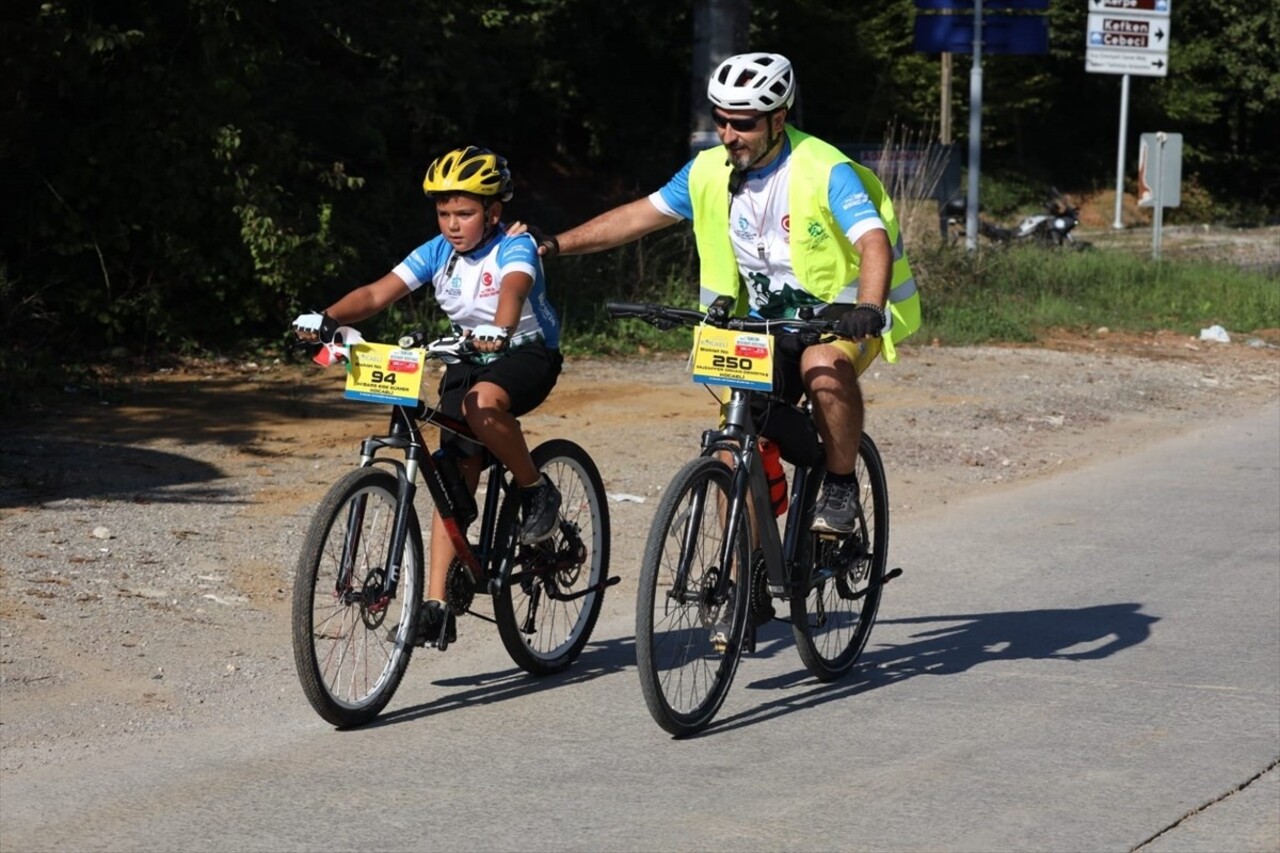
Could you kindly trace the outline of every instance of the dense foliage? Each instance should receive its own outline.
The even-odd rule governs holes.
[[[136,354],[217,348],[277,335],[294,313],[381,274],[435,230],[418,182],[431,157],[461,143],[485,144],[507,155],[518,174],[511,215],[558,228],[661,184],[686,157],[691,94],[692,2],[637,0],[623,4],[584,0],[373,0],[356,4],[334,0],[55,0],[39,3],[12,0],[0,12],[0,170],[6,203],[0,213],[0,325],[10,366],[39,351],[78,355],[121,344]],[[1240,5],[1231,0],[1182,0],[1174,5],[1169,79],[1133,78],[1131,129],[1182,131],[1186,147],[1184,174],[1228,212],[1261,216],[1280,210],[1280,163],[1271,147],[1280,126],[1280,13],[1275,4]],[[749,46],[788,53],[799,67],[805,128],[834,140],[879,141],[888,124],[937,127],[939,58],[912,52],[912,0],[852,4],[803,0],[754,0]],[[1037,193],[1050,182],[1073,190],[1113,185],[1120,77],[1084,73],[1085,1],[1052,0],[1052,53],[1046,57],[989,57],[985,65],[984,170],[1016,178]],[[625,260],[602,258],[563,269],[560,287],[598,294],[659,259],[688,263],[688,243],[678,233]],[[957,57],[952,98],[957,129],[967,127],[967,57]]]

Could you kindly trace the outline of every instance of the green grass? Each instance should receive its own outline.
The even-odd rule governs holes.
[[[1149,261],[1116,251],[1063,252],[1028,246],[984,251],[976,256],[946,247],[924,253],[914,261],[921,284],[925,319],[919,337],[954,344],[1035,340],[1039,333],[1049,329],[1093,329],[1101,327],[1132,332],[1170,330],[1191,334],[1215,323],[1236,334],[1280,327],[1280,280],[1266,274],[1205,261]]]
[[[1122,251],[1057,251],[1031,246],[968,252],[953,246],[941,246],[914,253],[912,259],[922,293],[923,327],[909,342],[919,344],[937,339],[945,346],[1008,342],[1033,343],[1050,329],[1093,330],[1100,327],[1137,333],[1170,330],[1193,335],[1213,324],[1221,325],[1235,336],[1280,327],[1280,280],[1274,275],[1206,261],[1144,259]],[[621,354],[649,350],[682,350],[690,344],[687,331],[659,332],[637,321],[615,321],[604,312],[604,303],[611,300],[659,302],[694,307],[697,292],[686,257],[676,265],[647,264],[636,258],[630,246],[597,257],[616,255],[606,266],[588,266],[576,258],[551,262],[547,270],[554,283],[553,299],[564,314],[565,351],[577,354]],[[638,270],[654,275],[656,284],[646,285]]]

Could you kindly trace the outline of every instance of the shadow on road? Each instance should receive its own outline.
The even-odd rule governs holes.
[[[0,452],[0,508],[11,508],[68,499],[128,497],[149,502],[220,502],[235,490],[206,485],[197,489],[185,488],[222,479],[226,475],[216,466],[178,454],[137,447],[66,438],[47,440],[27,438],[8,442]]]
[[[982,664],[1020,660],[1053,660],[1082,661],[1099,660],[1145,641],[1158,618],[1140,612],[1142,604],[1119,603],[1080,608],[941,615],[879,620],[876,628],[892,625],[932,626],[911,635],[911,642],[895,645],[882,645],[865,651],[854,671],[842,681],[827,684],[817,683],[805,669],[748,683],[747,690],[780,690],[806,682],[814,685],[811,689],[779,698],[716,722],[696,738],[762,722],[918,676],[957,675]],[[751,669],[749,656],[738,673],[739,679]],[[766,655],[778,654],[780,645],[766,645]]]
[[[634,638],[629,637],[589,643],[579,658],[563,672],[540,678],[533,677],[517,667],[491,672],[438,680],[433,683],[442,687],[468,687],[472,689],[450,693],[430,702],[384,714],[358,730],[366,730],[386,725],[410,722],[463,707],[512,700],[547,690],[590,681],[635,665]]]

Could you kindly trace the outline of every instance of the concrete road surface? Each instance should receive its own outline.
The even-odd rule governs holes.
[[[53,767],[29,766],[6,776],[0,789],[0,850],[95,850],[467,850],[1280,851],[1280,412],[1274,406],[1258,414],[1053,479],[973,499],[893,527],[891,561],[907,572],[890,585],[863,664],[843,682],[820,686],[803,671],[785,624],[770,625],[758,654],[745,659],[716,725],[693,740],[671,740],[647,717],[635,674],[630,608],[601,626],[578,664],[563,676],[536,682],[514,670],[496,638],[472,651],[418,656],[384,718],[363,730],[338,733],[319,721],[301,699],[272,715],[123,744],[119,751]],[[634,574],[636,555],[616,555],[615,571]]]

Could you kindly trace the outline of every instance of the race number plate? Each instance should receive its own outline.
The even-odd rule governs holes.
[[[766,334],[735,331],[702,325],[695,328],[692,372],[694,381],[760,391],[770,391],[772,387],[773,337]]]
[[[417,403],[423,376],[424,351],[416,349],[406,349],[387,344],[362,343],[351,346],[350,368],[347,377],[345,398],[373,403],[413,405]]]

